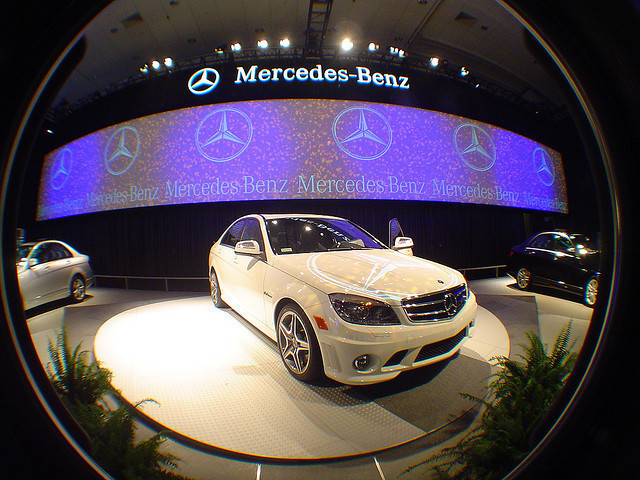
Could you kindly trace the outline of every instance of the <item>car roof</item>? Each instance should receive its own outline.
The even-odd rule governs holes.
[[[341,217],[331,216],[332,215],[309,214],[254,214],[260,216],[266,220],[286,218],[319,218],[342,219]]]
[[[25,246],[23,245],[29,246],[33,246],[44,243],[51,242],[64,243],[64,242],[56,240],[50,239],[39,239],[39,240],[24,242],[19,245],[20,246]]]
[[[48,239],[44,238],[46,239],[41,239],[34,241],[24,242],[17,246],[19,247],[17,248],[25,246],[29,247],[33,247],[46,243],[56,243],[61,244],[67,248],[73,251],[75,250],[75,249],[65,242],[60,240],[52,239]]]
[[[578,235],[585,236],[589,236],[587,235],[582,233],[570,232],[563,230],[554,230],[552,231],[546,231],[540,232],[532,236],[531,238],[534,238],[540,235],[547,234],[564,235],[569,237]]]

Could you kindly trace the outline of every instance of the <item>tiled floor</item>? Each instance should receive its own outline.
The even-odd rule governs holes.
[[[114,374],[112,382],[131,404],[148,397],[155,400],[144,405],[144,414],[171,430],[198,442],[224,450],[251,456],[288,459],[317,459],[349,456],[378,451],[409,442],[427,434],[424,430],[404,420],[408,416],[401,411],[394,414],[375,401],[364,397],[358,389],[330,382],[323,386],[310,385],[293,379],[283,366],[274,343],[250,327],[230,309],[215,309],[206,295],[139,306],[118,314],[102,325],[95,336],[94,351],[97,359]],[[491,355],[508,353],[508,335],[496,317],[481,308],[477,316],[476,336],[466,343],[462,355],[488,361]],[[451,396],[452,400],[439,405],[430,417],[440,416],[441,423],[429,424],[429,430],[440,428],[466,411],[456,400],[462,383],[451,382],[438,389],[438,397]],[[469,388],[483,383],[485,371],[479,368],[480,376]],[[412,403],[399,398],[395,403],[401,408]],[[409,395],[409,392],[393,391],[397,395]],[[426,410],[436,405],[424,404]]]
[[[79,305],[62,305],[50,310],[38,310],[28,321],[34,343],[43,363],[48,361],[47,343],[65,321],[72,346],[82,341],[85,349],[91,350],[95,339],[95,354],[115,372],[114,382],[132,402],[152,396],[160,404],[144,404],[144,413],[164,424],[183,431],[184,437],[167,441],[166,448],[182,459],[180,470],[182,474],[201,479],[234,478],[244,479],[317,478],[424,478],[424,469],[410,469],[438,450],[438,444],[461,432],[450,425],[425,437],[424,430],[374,402],[350,395],[340,387],[310,388],[292,379],[284,370],[274,346],[230,312],[215,318],[208,297],[190,294],[92,289],[91,298]],[[513,302],[508,309],[500,299],[532,297],[530,302],[537,314],[539,332],[545,342],[552,342],[560,329],[571,319],[577,349],[588,327],[591,310],[574,301],[536,293],[514,290],[510,277],[470,282],[479,300],[492,298],[488,308],[480,308],[474,337],[467,342],[456,360],[434,375],[433,385],[463,361],[487,362],[493,356],[510,354],[509,330],[497,319],[504,313],[514,314]],[[387,447],[404,441],[410,442],[401,447],[344,460],[310,461],[315,456],[350,455]],[[298,464],[283,464],[276,459],[283,456],[299,458]],[[141,423],[138,435],[148,435],[152,432]],[[250,423],[250,432],[235,428],[239,424]],[[237,453],[273,457],[262,460]],[[202,449],[202,443],[209,443],[221,448]],[[206,310],[207,321],[200,320]],[[275,420],[281,427],[272,428]]]

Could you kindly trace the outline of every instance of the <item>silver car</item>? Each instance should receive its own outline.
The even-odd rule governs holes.
[[[86,297],[86,289],[93,285],[94,275],[89,263],[89,256],[82,254],[69,245],[61,241],[53,240],[45,240],[36,242],[22,243],[17,250],[16,266],[19,284],[24,308],[29,309],[45,303],[69,297],[76,302],[81,302]]]

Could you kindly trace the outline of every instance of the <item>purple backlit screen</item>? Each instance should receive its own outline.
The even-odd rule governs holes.
[[[147,206],[226,201],[280,199],[392,199],[455,202],[504,206],[567,213],[567,195],[563,166],[559,152],[509,131],[461,117],[421,109],[373,103],[336,100],[269,100],[202,106],[166,112],[139,118],[103,129],[76,140],[46,155],[40,184],[37,219],[43,220],[101,211]]]

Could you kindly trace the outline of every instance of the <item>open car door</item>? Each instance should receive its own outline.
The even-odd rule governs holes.
[[[412,248],[414,244],[412,239],[409,237],[405,237],[399,221],[396,217],[389,221],[389,247],[400,252],[401,253],[412,256],[413,254]]]

